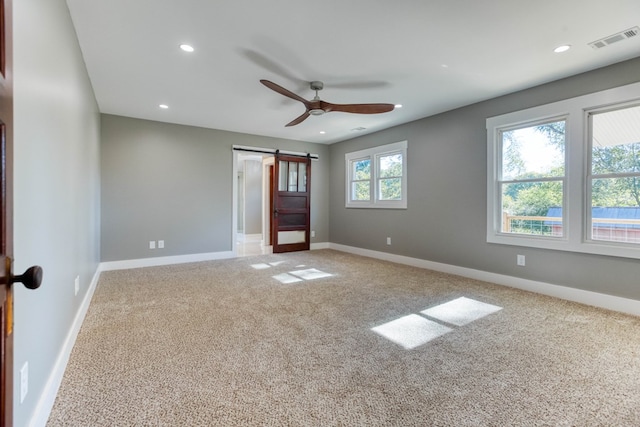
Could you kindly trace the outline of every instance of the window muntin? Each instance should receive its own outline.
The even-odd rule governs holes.
[[[347,172],[346,193],[346,207],[351,208],[406,208],[406,141],[345,154]]]
[[[501,158],[498,183],[501,206],[501,221],[500,232],[536,236],[563,237],[563,217],[549,217],[548,212],[553,208],[562,208],[564,201],[563,191],[565,178],[565,137],[566,121],[562,119],[510,129],[499,130],[499,144]]]
[[[631,105],[613,110],[590,112],[589,117],[590,153],[589,170],[589,213],[590,227],[588,227],[589,239],[596,241],[618,242],[626,244],[640,245],[640,105]]]

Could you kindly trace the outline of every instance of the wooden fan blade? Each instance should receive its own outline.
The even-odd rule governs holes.
[[[307,106],[308,101],[294,93],[270,81],[266,80],[259,80],[262,84],[276,92],[282,95],[301,102]]]
[[[392,104],[379,103],[369,104],[333,104],[326,102],[322,102],[322,106],[325,112],[335,111],[340,112],[354,113],[361,114],[375,114],[389,112],[394,110],[395,106]]]
[[[307,111],[289,123],[284,126],[287,127],[294,126],[302,122],[307,119],[310,115],[308,111]]]

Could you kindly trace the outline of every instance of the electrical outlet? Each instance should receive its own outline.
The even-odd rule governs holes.
[[[525,255],[517,255],[517,265],[520,266],[525,266]]]
[[[391,245],[391,237],[387,237],[386,245],[387,243],[387,245]]]
[[[28,392],[28,372],[29,368],[28,361],[26,361],[22,367],[20,371],[20,404],[21,402],[22,404],[25,399]]]
[[[77,295],[79,291],[79,276],[76,276],[75,280],[74,281],[74,289],[75,295]]]
[[[164,240],[159,240],[158,243],[158,247],[159,249],[163,249],[165,246]]]
[[[149,244],[149,249],[155,249],[156,247],[156,242],[154,241],[150,241]]]

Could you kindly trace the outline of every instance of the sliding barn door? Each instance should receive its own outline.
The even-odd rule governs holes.
[[[310,250],[310,197],[311,159],[307,157],[281,155],[277,153],[275,159],[273,186],[273,203],[272,226],[273,252],[278,253],[305,250]]]

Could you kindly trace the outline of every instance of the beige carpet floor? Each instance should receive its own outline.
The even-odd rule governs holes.
[[[474,280],[327,250],[108,272],[102,274],[70,360],[47,426],[640,426],[640,318],[624,315]],[[456,302],[472,302],[470,307],[451,306]]]

